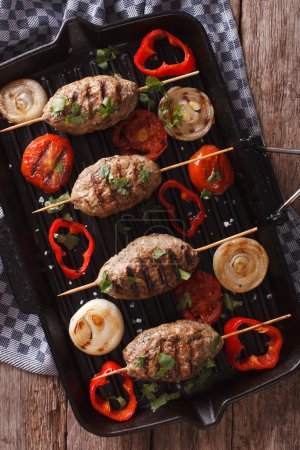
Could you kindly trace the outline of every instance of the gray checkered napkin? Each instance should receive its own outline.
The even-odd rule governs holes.
[[[237,119],[246,137],[260,134],[260,129],[246,76],[242,51],[236,27],[227,0],[176,0],[170,1],[160,0],[71,0],[67,1],[57,0],[39,2],[28,0],[0,0],[0,60],[4,61],[16,55],[52,41],[57,34],[64,20],[74,17],[81,17],[97,25],[116,22],[141,15],[166,11],[185,11],[199,20],[206,28],[231,98]],[[0,266],[0,361],[5,362],[36,373],[49,374],[57,373],[46,339],[37,317],[33,315],[26,315],[20,312],[15,302],[2,263]],[[298,276],[300,267],[300,235],[298,218],[290,211],[290,221],[278,230],[291,272],[294,277],[296,289],[300,297],[300,285]]]

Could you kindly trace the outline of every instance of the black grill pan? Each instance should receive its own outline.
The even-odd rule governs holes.
[[[47,124],[37,124],[0,136],[0,183],[1,201],[5,214],[0,220],[0,251],[20,308],[26,313],[38,313],[75,415],[82,426],[96,435],[111,436],[136,431],[180,420],[188,421],[201,428],[211,427],[218,422],[226,405],[275,382],[295,370],[300,364],[299,307],[283,254],[273,224],[267,219],[280,206],[282,199],[267,155],[254,147],[248,148],[240,143],[241,135],[211,47],[203,27],[191,16],[181,13],[170,13],[126,21],[118,25],[99,28],[78,19],[69,21],[64,24],[55,42],[16,58],[0,66],[1,84],[22,77],[32,77],[41,82],[50,96],[62,85],[83,77],[100,73],[95,61],[95,49],[112,44],[120,50],[120,57],[111,63],[108,73],[117,73],[142,85],[145,79],[132,65],[132,58],[143,36],[154,28],[163,28],[178,36],[192,47],[201,76],[185,80],[178,84],[200,88],[208,94],[215,108],[216,124],[203,141],[221,147],[235,145],[238,149],[229,156],[235,170],[236,182],[225,194],[205,202],[207,217],[201,229],[189,243],[197,247],[257,225],[259,229],[256,237],[266,248],[271,262],[267,278],[256,290],[235,297],[243,301],[243,306],[234,312],[238,315],[252,317],[262,321],[289,312],[293,314],[293,319],[278,325],[284,336],[284,345],[278,366],[270,371],[239,373],[228,366],[223,354],[218,355],[215,373],[197,394],[190,397],[183,394],[180,399],[164,406],[154,414],[145,406],[140,406],[132,419],[124,423],[113,422],[94,411],[90,404],[88,391],[89,381],[107,358],[122,363],[121,350],[141,330],[179,318],[172,292],[149,300],[131,302],[117,301],[126,322],[126,331],[120,347],[104,358],[87,356],[75,348],[69,338],[67,329],[70,318],[82,303],[96,297],[103,297],[96,288],[69,297],[57,299],[56,294],[72,287],[93,281],[104,262],[136,237],[155,231],[171,232],[165,212],[160,212],[147,223],[142,218],[144,203],[123,214],[103,219],[88,217],[68,206],[65,210],[80,222],[86,224],[96,241],[96,251],[85,275],[70,285],[57,266],[48,242],[48,230],[53,220],[60,215],[41,214],[32,216],[31,211],[38,208],[47,196],[26,182],[20,172],[22,153],[31,140],[47,132],[54,132]],[[68,186],[69,192],[81,170],[101,157],[115,153],[111,143],[111,130],[78,137],[69,137],[75,150],[74,170]],[[186,159],[198,149],[202,142],[185,143],[169,139],[169,146],[159,161],[161,167]],[[245,336],[246,351],[264,352],[265,343],[256,334]],[[164,179],[175,178],[191,188],[186,167],[164,174]],[[212,272],[212,249],[201,256],[200,269]],[[215,328],[222,333],[223,323],[235,314],[225,308]],[[174,197],[182,222],[191,211],[191,206],[183,205]],[[177,52],[166,48],[163,43],[161,53],[175,62],[181,57]],[[120,220],[131,228],[127,237],[116,232],[116,225]],[[117,393],[121,393],[119,381],[116,376],[111,385]],[[140,398],[140,383],[136,382],[136,393]],[[166,383],[165,390],[170,391],[176,388]],[[8,124],[2,119],[0,125],[3,129]],[[80,263],[80,258],[75,255],[74,262]]]

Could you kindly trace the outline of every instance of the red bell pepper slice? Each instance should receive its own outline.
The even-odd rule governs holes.
[[[58,263],[64,273],[68,278],[72,279],[76,279],[80,277],[86,270],[88,266],[95,247],[95,243],[93,238],[85,226],[77,222],[63,219],[56,219],[52,224],[49,230],[49,235],[48,235],[50,244],[55,254]],[[73,269],[69,268],[65,265],[63,261],[63,257],[66,256],[66,252],[55,240],[55,235],[60,228],[66,228],[70,233],[75,234],[84,234],[89,243],[87,250],[83,254],[83,263],[81,267],[77,269]]]
[[[188,73],[194,70],[195,66],[195,59],[192,52],[181,40],[164,30],[160,29],[156,29],[149,33],[144,37],[138,50],[134,57],[134,63],[141,72],[149,76],[153,76],[157,78],[180,75]],[[184,60],[179,63],[170,65],[165,62],[162,63],[161,66],[155,69],[148,69],[144,67],[144,63],[152,56],[157,54],[154,49],[155,40],[166,37],[172,46],[181,48],[184,53]]]
[[[107,361],[102,367],[100,372],[93,377],[90,383],[90,397],[93,408],[97,410],[100,413],[114,420],[119,421],[125,421],[130,419],[134,413],[136,409],[137,403],[136,397],[134,393],[133,384],[132,378],[126,373],[120,374],[124,379],[123,385],[123,389],[127,392],[129,399],[127,405],[123,408],[119,410],[114,410],[111,406],[109,400],[103,398],[96,394],[96,389],[99,387],[109,383],[106,377],[100,378],[99,377],[110,372],[121,368],[120,365],[112,361]]]
[[[232,366],[241,371],[270,369],[275,367],[279,359],[280,352],[283,342],[282,336],[279,330],[272,326],[263,326],[256,329],[257,333],[264,333],[268,335],[270,340],[268,351],[263,355],[255,356],[257,355],[251,355],[241,361],[237,359],[244,347],[239,338],[239,335],[228,337],[225,342],[225,353],[228,363]],[[224,335],[237,331],[241,325],[253,326],[262,322],[252,319],[240,317],[236,317],[227,321],[224,327]]]
[[[202,202],[199,197],[199,196],[182,184],[175,180],[171,179],[161,185],[158,195],[160,203],[165,207],[167,211],[172,225],[175,230],[182,235],[187,238],[193,237],[201,223],[204,221],[205,215],[204,207]],[[178,189],[181,193],[181,199],[185,201],[191,201],[195,203],[199,209],[199,213],[194,217],[190,218],[190,226],[187,232],[185,232],[178,226],[176,222],[175,211],[175,207],[166,200],[164,196],[166,191],[170,188]]]

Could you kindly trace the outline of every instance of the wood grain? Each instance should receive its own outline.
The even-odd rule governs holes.
[[[79,426],[67,402],[59,379],[28,374],[12,367],[2,364],[0,368],[0,450],[7,450],[128,450],[185,450],[189,449],[214,450],[295,450],[300,448],[299,430],[300,426],[300,375],[296,373],[291,377],[272,387],[237,403],[227,409],[219,425],[214,429],[204,432],[185,424],[177,424],[150,432],[141,433],[120,438],[99,438],[88,433]],[[234,16],[240,31],[250,83],[266,142],[270,145],[279,146],[299,146],[298,133],[299,93],[299,59],[299,4],[299,0],[230,0]],[[277,155],[271,158],[283,193],[286,197],[299,187],[300,157]],[[300,200],[296,206],[300,211]]]

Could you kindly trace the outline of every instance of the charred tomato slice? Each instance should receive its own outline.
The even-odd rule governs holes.
[[[46,134],[37,138],[30,143],[25,150],[23,155],[21,169],[22,173],[28,182],[45,192],[50,193],[58,191],[62,185],[66,184],[71,174],[73,163],[73,156],[74,152],[69,141],[56,135],[50,134]]]
[[[185,319],[197,321],[202,323],[211,324],[217,321],[221,313],[222,307],[222,292],[221,285],[213,275],[199,270],[196,270],[189,280],[183,282],[176,288],[175,293],[177,305],[177,308],[182,314]]]
[[[192,184],[200,191],[206,190],[213,194],[217,194],[219,195],[225,192],[234,182],[234,173],[230,162],[227,156],[223,154],[219,154],[219,155],[190,163],[188,167],[189,174]],[[216,152],[221,149],[212,145],[203,145],[195,154],[191,156],[191,159],[195,158]]]
[[[160,119],[153,113],[147,110],[134,110],[128,117],[128,118],[120,122],[113,132],[113,144],[125,154],[133,154],[140,153],[152,160],[156,160],[160,156],[167,146],[167,135],[165,131],[164,126]]]

